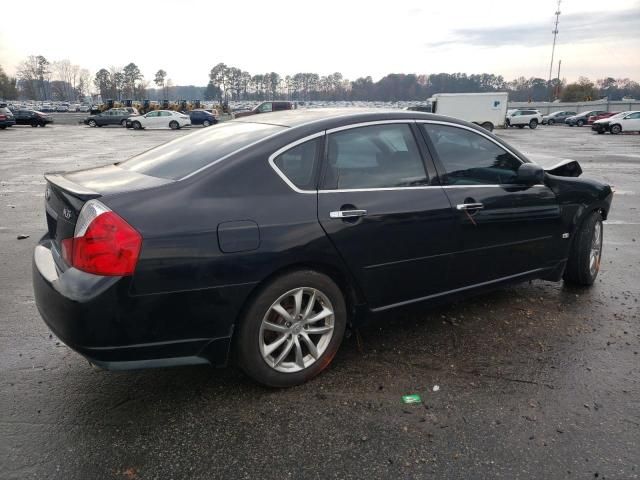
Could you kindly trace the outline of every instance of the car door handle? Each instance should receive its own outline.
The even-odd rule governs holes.
[[[345,218],[362,217],[367,215],[367,210],[341,210],[337,211],[331,211],[329,214],[331,218]]]
[[[476,210],[483,209],[484,205],[481,203],[465,203],[463,204],[459,204],[456,206],[457,210],[463,211],[470,210]]]

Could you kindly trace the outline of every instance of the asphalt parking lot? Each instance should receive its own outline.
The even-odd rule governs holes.
[[[130,372],[108,372],[96,369],[53,337],[38,315],[31,287],[31,252],[45,229],[43,201],[45,171],[76,169],[119,161],[189,131],[130,131],[117,127],[93,128],[56,124],[45,128],[15,127],[0,133],[0,478],[9,479],[355,478],[635,479],[640,477],[640,207],[640,135],[595,135],[587,128],[550,127],[496,132],[533,159],[550,156],[580,160],[585,175],[613,184],[616,192],[605,230],[603,266],[592,289],[565,288],[562,283],[537,281],[508,288],[434,310],[394,313],[369,325],[347,338],[329,370],[309,384],[287,390],[262,389],[233,368],[190,367]],[[402,395],[420,393],[422,404],[404,405]]]

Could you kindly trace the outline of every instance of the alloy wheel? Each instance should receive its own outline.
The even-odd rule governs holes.
[[[291,373],[300,371],[313,365],[325,352],[333,336],[335,319],[334,314],[334,308],[326,294],[315,288],[301,287],[289,291],[278,298],[270,307],[262,320],[259,335],[259,346],[262,357],[269,366],[278,372]]]
[[[592,276],[596,274],[599,270],[602,248],[602,242],[603,234],[602,227],[602,223],[603,222],[599,221],[595,223],[589,258],[589,271]]]

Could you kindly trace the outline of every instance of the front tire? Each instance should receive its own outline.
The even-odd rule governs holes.
[[[547,122],[547,123],[549,126],[553,126],[555,124],[555,120],[551,119],[550,118]]]
[[[347,318],[344,298],[338,286],[328,277],[315,271],[308,270],[293,272],[274,279],[258,293],[241,319],[235,345],[238,364],[246,374],[258,382],[271,387],[288,387],[301,384],[316,376],[328,366],[337,352],[344,334]]]
[[[532,119],[529,123],[529,128],[532,129],[536,129],[538,125],[538,121],[536,119]]]
[[[613,134],[617,134],[621,133],[622,129],[620,125],[616,124],[610,127],[610,132]]]
[[[494,128],[494,125],[490,122],[485,122],[480,125],[484,128],[484,129],[490,131],[488,132],[492,132]]]
[[[89,120],[88,125],[91,127],[96,127],[98,126],[96,121],[94,120]]]
[[[132,124],[133,129],[136,130],[140,130],[142,127],[140,122],[138,121],[134,121]]]
[[[598,274],[601,260],[602,251],[603,229],[602,215],[598,212],[592,212],[582,223],[576,234],[569,256],[563,278],[567,283],[584,286],[589,286],[593,284]]]
[[[577,122],[577,126],[580,127],[584,126],[585,122],[584,120],[578,120]]]
[[[210,120],[206,120],[204,121],[203,122],[203,127],[208,127],[212,124],[208,121]]]

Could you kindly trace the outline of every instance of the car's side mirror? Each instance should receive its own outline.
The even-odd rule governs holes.
[[[540,166],[536,164],[530,163],[524,163],[518,168],[515,182],[521,184],[527,185],[531,185],[542,184],[544,181],[544,169]]]

